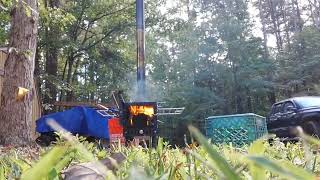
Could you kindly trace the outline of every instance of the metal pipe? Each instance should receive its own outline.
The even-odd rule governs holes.
[[[138,89],[138,93],[139,95],[143,95],[145,92],[145,45],[145,31],[144,12],[144,0],[136,0],[136,30],[137,50],[137,77]]]

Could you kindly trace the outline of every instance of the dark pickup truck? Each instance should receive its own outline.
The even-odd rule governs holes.
[[[293,130],[298,126],[301,126],[306,134],[317,136],[320,137],[320,97],[314,96],[308,96],[306,97],[297,97],[285,100],[274,104],[272,108],[271,112],[267,118],[267,125],[269,133],[278,135],[276,137],[283,138],[292,139],[296,137],[296,131]]]

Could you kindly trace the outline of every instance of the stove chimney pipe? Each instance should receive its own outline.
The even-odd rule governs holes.
[[[144,64],[145,56],[145,31],[144,12],[144,0],[136,0],[136,30],[137,50],[137,74],[138,96],[143,96],[145,93],[145,62]]]

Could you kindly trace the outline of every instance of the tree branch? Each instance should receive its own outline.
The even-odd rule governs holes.
[[[94,19],[89,20],[89,22],[86,28],[84,28],[81,26],[78,28],[84,30],[85,32],[84,38],[81,43],[81,45],[84,45],[86,41],[92,38],[97,35],[97,34],[89,30],[95,22],[105,17],[116,14],[123,11],[127,9],[135,3],[131,3],[131,4],[125,7],[115,11],[108,13],[101,13],[97,15]],[[88,37],[88,34],[89,32],[93,34],[94,35],[92,35]]]
[[[121,27],[121,24],[120,26],[116,26],[107,32],[103,37],[96,41],[91,44],[88,45],[88,46],[81,48],[78,49],[74,54],[73,58],[75,58],[80,56],[84,53],[81,51],[86,51],[90,49],[96,45],[100,43],[108,37],[115,31]]]
[[[115,11],[108,13],[104,13],[106,14],[102,13],[101,12],[100,16],[98,16],[90,21],[90,22],[94,22],[103,18],[111,15],[116,14],[123,11],[127,9],[136,3],[131,3],[131,4],[125,7]]]

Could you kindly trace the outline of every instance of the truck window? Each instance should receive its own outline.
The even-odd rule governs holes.
[[[275,114],[283,112],[282,111],[282,105],[284,104],[281,103],[279,104],[274,105],[272,112],[272,114]]]
[[[289,101],[290,102],[286,102],[284,105],[284,112],[289,112],[289,107],[295,107],[293,103]]]

